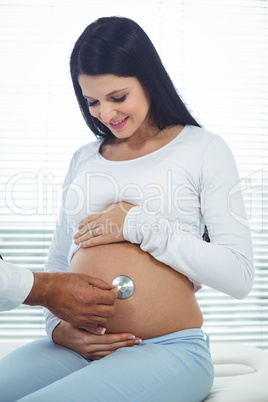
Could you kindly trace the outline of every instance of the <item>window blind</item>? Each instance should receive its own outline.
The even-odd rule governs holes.
[[[80,146],[94,139],[83,121],[74,96],[68,68],[69,56],[74,42],[85,27],[99,16],[120,15],[130,17],[141,25],[153,41],[175,85],[197,119],[208,129],[222,136],[230,146],[235,156],[240,173],[242,187],[254,245],[256,276],[253,289],[248,297],[239,301],[214,290],[204,287],[197,295],[204,317],[204,331],[210,335],[212,341],[234,341],[248,343],[268,350],[268,168],[268,2],[253,0],[242,1],[236,0],[141,1],[41,0],[37,2],[28,0],[6,1],[0,0],[0,133],[0,250],[6,260],[36,271],[43,271],[61,199],[61,187],[72,153]],[[26,342],[44,335],[44,320],[41,308],[22,306],[12,311],[0,313],[0,342]]]

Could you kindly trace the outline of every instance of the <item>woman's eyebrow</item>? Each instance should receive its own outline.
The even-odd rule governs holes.
[[[119,92],[123,91],[129,88],[127,87],[128,88],[118,89],[120,90],[115,90],[111,92],[106,95],[107,97],[112,95],[118,92]]]
[[[129,89],[128,87],[126,88],[115,90],[107,94],[106,97],[113,95],[116,93]],[[91,99],[96,99],[91,97],[85,95],[84,96],[83,94],[84,98]]]

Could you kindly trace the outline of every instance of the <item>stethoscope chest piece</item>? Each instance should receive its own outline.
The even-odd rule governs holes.
[[[120,275],[113,279],[112,284],[114,286],[120,291],[120,296],[119,294],[118,299],[124,299],[129,297],[133,294],[134,290],[134,284],[130,277],[124,275]]]

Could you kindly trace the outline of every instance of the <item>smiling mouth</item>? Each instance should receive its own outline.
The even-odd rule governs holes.
[[[110,122],[108,123],[112,125],[116,125],[120,124],[125,121],[128,117],[125,118],[121,120],[119,120],[115,122]]]
[[[108,123],[110,127],[111,128],[116,130],[119,129],[123,128],[127,123],[129,116],[128,116],[125,118],[117,121],[111,122]]]

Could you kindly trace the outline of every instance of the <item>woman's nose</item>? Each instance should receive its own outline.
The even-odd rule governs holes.
[[[106,123],[110,122],[116,114],[116,112],[114,109],[112,105],[107,105],[107,104],[105,105],[100,105],[99,115],[101,120]]]

